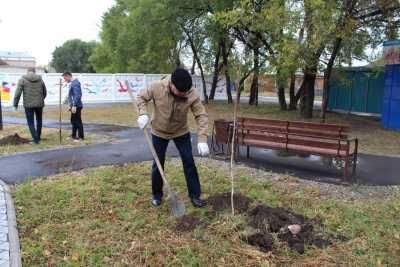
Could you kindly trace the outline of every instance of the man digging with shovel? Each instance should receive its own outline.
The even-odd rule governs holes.
[[[137,102],[139,113],[138,124],[141,129],[145,129],[149,122],[148,107],[148,102],[153,101],[154,105],[154,110],[151,121],[152,135],[152,141],[157,155],[164,169],[166,149],[170,140],[173,140],[179,152],[182,162],[188,190],[189,197],[194,207],[202,207],[206,205],[206,202],[200,198],[201,192],[201,188],[198,174],[193,157],[192,151],[191,138],[187,121],[187,115],[190,110],[193,114],[198,127],[198,151],[201,156],[207,156],[209,152],[207,140],[208,116],[199,96],[194,88],[192,88],[192,79],[188,71],[178,68],[172,74],[158,81],[153,82],[148,88],[141,91],[137,98]],[[152,206],[161,206],[163,194],[163,180],[154,160],[152,167]]]

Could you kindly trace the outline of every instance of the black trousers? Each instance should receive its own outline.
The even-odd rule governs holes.
[[[190,133],[181,136],[173,139],[182,160],[184,173],[186,180],[189,198],[199,198],[201,194],[201,188],[198,174],[193,157]],[[163,193],[163,182],[155,161],[153,161],[152,170],[152,188],[153,198],[161,200]],[[167,148],[169,143],[169,139],[163,139],[163,138],[152,135],[153,144],[160,161],[164,170],[165,157]]]
[[[25,112],[28,126],[33,140],[35,143],[39,143],[41,139],[42,124],[42,120],[43,108],[41,107],[39,108],[25,108]],[[35,116],[36,118],[36,128],[35,125]]]
[[[71,137],[73,138],[77,138],[84,139],[84,130],[81,115],[82,107],[77,107],[76,112],[75,114],[71,112],[71,119],[72,129],[72,133]],[[78,137],[77,135],[78,133]]]

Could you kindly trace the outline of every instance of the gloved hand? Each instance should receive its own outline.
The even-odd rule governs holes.
[[[209,153],[209,148],[207,143],[198,143],[198,153],[202,156],[208,156],[210,152]]]
[[[144,115],[140,115],[137,120],[138,125],[140,129],[144,129],[147,125],[149,121],[149,116],[145,114]]]
[[[71,113],[75,114],[77,112],[77,108],[78,107],[74,106],[72,107],[71,108]]]

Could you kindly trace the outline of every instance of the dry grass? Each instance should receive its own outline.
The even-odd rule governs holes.
[[[66,147],[85,145],[91,144],[97,142],[103,142],[111,139],[109,137],[88,133],[86,136],[85,141],[81,143],[76,143],[71,140],[66,139],[70,136],[70,132],[65,130],[62,131],[62,143],[60,146],[59,139],[59,133],[58,129],[44,128],[42,130],[42,140],[39,145],[29,144],[0,146],[0,156],[10,155],[15,153],[22,152],[37,151],[46,149]],[[32,139],[29,130],[27,126],[17,125],[5,125],[2,131],[0,131],[0,139],[7,136],[12,135],[16,133],[23,138],[30,140]]]
[[[273,252],[265,254],[246,244],[240,237],[247,231],[244,227],[247,221],[246,215],[237,216],[233,218],[226,213],[213,214],[209,208],[195,209],[189,206],[188,213],[199,217],[203,223],[192,232],[178,233],[174,231],[175,219],[170,216],[166,204],[157,210],[150,206],[150,162],[120,166],[109,166],[60,175],[29,182],[16,186],[13,193],[17,214],[18,228],[21,240],[23,264],[27,266],[283,266],[396,266],[400,261],[400,226],[399,222],[400,204],[398,191],[383,197],[358,200],[353,198],[353,188],[347,188],[347,197],[339,198],[324,194],[316,184],[303,183],[297,179],[239,167],[236,176],[236,185],[242,194],[272,206],[284,207],[312,218],[320,218],[325,225],[324,236],[341,235],[348,237],[348,241],[337,241],[325,250],[309,247],[303,256],[288,249],[286,245],[275,240]],[[198,165],[205,197],[215,193],[229,191],[230,185],[227,169],[220,162],[201,160]],[[186,187],[180,164],[175,161],[167,162],[167,175],[173,187],[187,204]]]
[[[352,134],[360,139],[360,151],[366,153],[385,155],[400,155],[400,132],[382,129],[379,120],[373,118],[334,113],[327,114],[327,122],[332,123],[347,124],[351,126]],[[136,126],[136,121],[137,113],[130,103],[121,104],[105,105],[97,107],[88,107],[83,110],[83,118],[84,122],[104,123],[116,124],[132,126]],[[299,115],[297,111],[280,111],[278,106],[273,104],[262,104],[257,107],[242,104],[240,107],[240,115],[247,116],[288,120],[303,120]],[[233,106],[219,102],[214,102],[207,105],[210,121],[209,131],[211,132],[212,126],[212,122],[216,119],[232,119],[233,115]],[[47,109],[45,113],[45,118],[50,119],[57,119],[58,115],[57,111],[53,109]],[[189,114],[189,121],[192,131],[196,130],[195,120]],[[310,121],[320,122],[319,112],[315,111],[315,118]],[[23,113],[8,113],[6,115],[15,116],[23,116]],[[63,116],[66,120],[69,114],[66,110]]]

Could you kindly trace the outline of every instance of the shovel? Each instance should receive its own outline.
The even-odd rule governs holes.
[[[172,215],[178,218],[183,216],[184,214],[185,216],[185,211],[186,211],[184,203],[180,200],[178,198],[176,194],[172,191],[170,186],[165,176],[165,174],[154,147],[147,130],[146,126],[143,131],[148,145],[158,168],[160,174],[164,183],[164,187],[167,193],[167,202]],[[135,107],[136,109],[136,103],[134,98],[128,81],[126,81],[126,84],[127,90],[132,101],[132,103]]]

